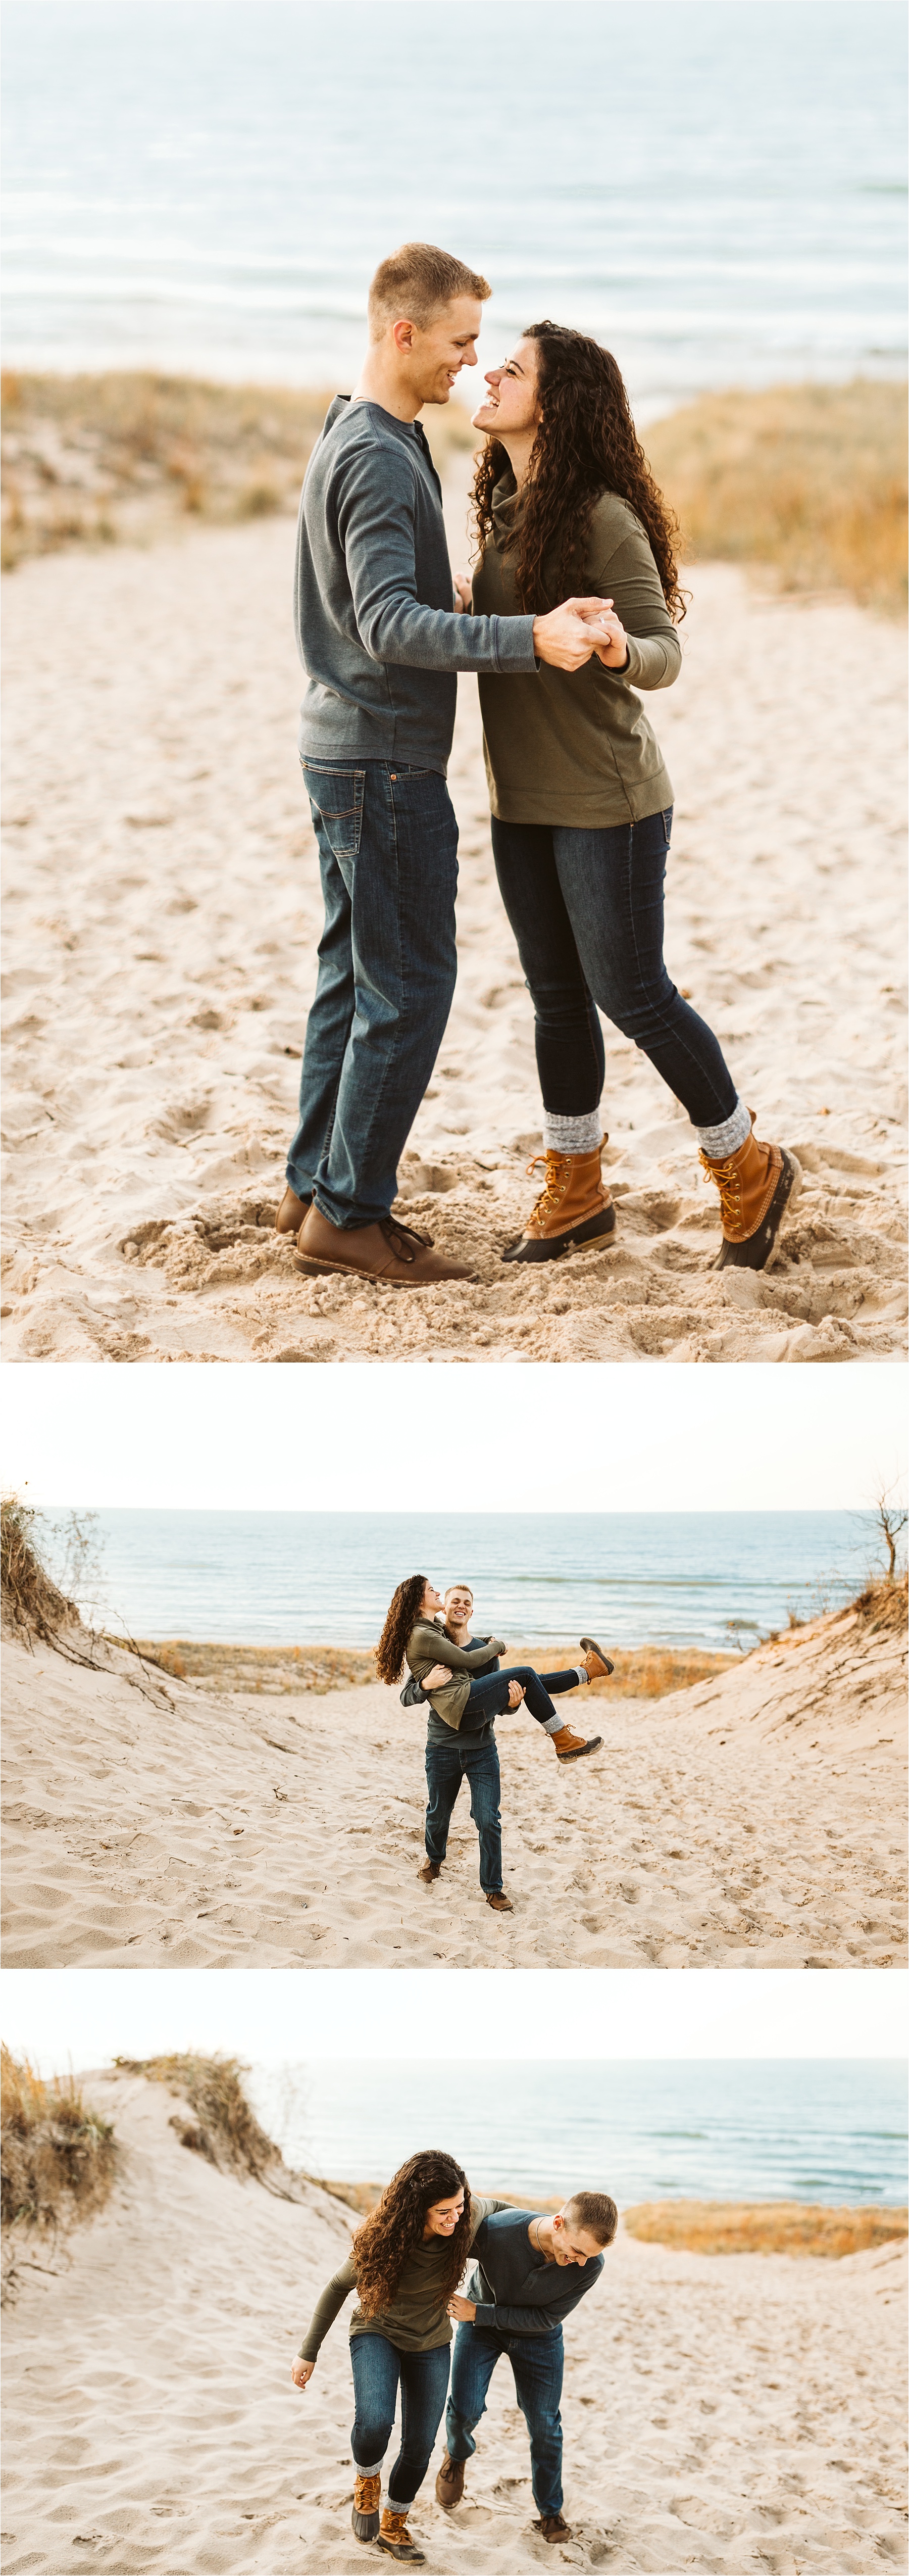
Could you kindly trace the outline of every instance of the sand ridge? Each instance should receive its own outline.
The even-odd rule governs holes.
[[[101,1674],[71,1667],[46,1649],[5,1648],[5,1962],[6,1966],[327,1967],[899,1966],[906,1960],[904,1836],[904,1639],[893,1629],[873,1632],[851,1611],[767,1645],[722,1676],[654,1702],[610,1697],[608,1684],[569,1697],[571,1720],[605,1739],[600,1754],[563,1767],[525,1714],[500,1719],[504,1874],[515,1912],[493,1916],[479,1891],[477,1840],[462,1787],[441,1878],[429,1889],[419,1881],[426,1791],[422,1716],[378,1684],[317,1695],[216,1694],[206,1686],[155,1676],[153,1702],[132,1684],[124,1652]]]
[[[26,1359],[343,1361],[353,1359],[793,1361],[879,1359],[904,1349],[899,841],[902,828],[902,644],[898,629],[838,600],[793,601],[757,593],[733,566],[703,566],[693,577],[681,682],[655,708],[676,792],[667,943],[671,971],[716,1028],[761,1132],[781,1135],[800,1156],[805,1184],[769,1273],[716,1272],[717,1194],[700,1174],[689,1121],[636,1049],[607,1027],[606,1164],[620,1217],[613,1248],[529,1272],[501,1266],[533,1195],[523,1167],[541,1143],[531,1010],[493,876],[475,682],[462,680],[451,784],[461,827],[458,988],[446,1038],[400,1170],[403,1212],[476,1266],[479,1284],[407,1293],[301,1278],[271,1227],[294,1110],[321,916],[316,856],[294,748],[300,679],[290,628],[291,528],[283,521],[188,533],[182,542],[32,560],[7,579],[8,1065],[4,1130],[9,1153],[4,1310],[7,1356]],[[449,510],[452,552],[463,560],[463,500],[455,492]]]
[[[101,2218],[76,2233],[54,2271],[24,2272],[5,2334],[8,2440],[5,2561],[7,2576],[55,2576],[78,2563],[128,2576],[153,2567],[176,2576],[359,2576],[366,2557],[350,2531],[352,2406],[345,2311],[334,2325],[305,2398],[291,2390],[288,2367],[319,2289],[348,2249],[350,2216],[315,2185],[296,2206],[208,2166],[176,2141],[173,2098],[140,2077],[92,2077],[85,2093],[114,2123],[126,2149],[123,2176]],[[565,2327],[565,2499],[574,2538],[554,2551],[533,2532],[526,2435],[504,2367],[497,2370],[463,2506],[446,2518],[433,2499],[441,2440],[411,2521],[433,2576],[503,2576],[552,2564],[674,2576],[689,2568],[727,2576],[863,2576],[900,2558],[905,2249],[899,2245],[833,2262],[755,2256],[703,2257],[641,2244],[620,2233],[597,2289]]]

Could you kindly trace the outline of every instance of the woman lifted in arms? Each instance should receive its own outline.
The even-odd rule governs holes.
[[[606,1062],[596,1006],[644,1052],[691,1117],[705,1172],[719,1189],[723,1238],[718,1263],[764,1269],[801,1176],[792,1151],[759,1140],[715,1036],[672,984],[663,961],[663,896],[674,796],[654,733],[635,693],[671,686],[681,666],[676,624],[683,613],[674,554],[674,526],[638,442],[616,359],[589,337],[546,320],[527,329],[506,363],[487,372],[488,393],[472,422],[488,439],[475,473],[474,507],[481,552],[471,591],[474,613],[509,617],[542,609],[562,591],[585,587],[609,597],[608,640],[580,671],[479,672],[497,878],[535,1008],[537,1061],[544,1106],[545,1183],[520,1240],[505,1251],[505,1261],[536,1262],[609,1238],[615,1212],[601,1178],[601,1098]]]

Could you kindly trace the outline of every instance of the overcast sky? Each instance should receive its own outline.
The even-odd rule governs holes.
[[[486,1971],[255,1971],[7,1971],[2,1982],[2,2033],[15,2052],[27,2052],[43,2073],[101,2067],[116,2054],[140,2056],[186,2049],[233,2054],[263,2064],[305,2059],[450,2058],[452,2047],[481,2059],[879,2057],[905,2054],[904,1981],[886,1970],[811,1972],[756,1969],[752,1971]]]
[[[431,1365],[278,1366],[34,1364],[5,1373],[5,1482],[41,1506],[327,1510],[677,1510],[862,1507],[901,1472],[905,1457],[905,1374],[902,1363],[794,1366],[576,1365],[553,1367]]]

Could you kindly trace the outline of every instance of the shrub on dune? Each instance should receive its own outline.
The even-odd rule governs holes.
[[[91,2218],[105,2205],[115,2178],[119,2152],[113,2126],[90,2107],[76,2078],[43,2080],[25,2056],[18,2060],[4,2044],[0,2050],[0,2219],[4,2233],[4,2287],[7,2293],[14,2279],[18,2254],[28,2237],[55,2238],[67,2232],[76,2221]]]
[[[687,560],[729,559],[772,564],[786,591],[845,589],[863,603],[892,611],[906,604],[906,386],[858,379],[847,385],[802,384],[706,395],[646,429],[645,442],[652,469],[682,523]]]

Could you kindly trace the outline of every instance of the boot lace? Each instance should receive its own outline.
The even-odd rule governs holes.
[[[550,1149],[546,1154],[535,1156],[526,1168],[526,1176],[531,1178],[542,1163],[546,1172],[546,1180],[531,1213],[531,1222],[536,1219],[544,1220],[558,1209],[568,1177],[569,1158]]]
[[[409,1228],[396,1218],[389,1217],[380,1221],[380,1229],[393,1250],[404,1263],[413,1263],[420,1248],[432,1248],[433,1238]]]
[[[718,1167],[711,1164],[702,1154],[700,1158],[710,1178],[718,1188],[721,1210],[721,1221],[724,1227],[735,1225],[739,1217],[741,1192],[740,1175],[731,1161]]]

